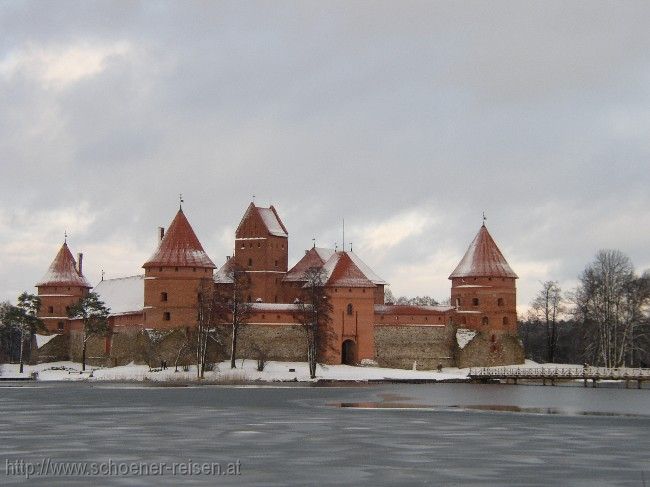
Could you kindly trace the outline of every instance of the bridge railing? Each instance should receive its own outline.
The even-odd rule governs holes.
[[[650,379],[650,369],[635,368],[631,368],[581,367],[490,367],[470,368],[469,376],[479,378],[555,378],[578,379],[587,378],[591,379],[620,380]]]

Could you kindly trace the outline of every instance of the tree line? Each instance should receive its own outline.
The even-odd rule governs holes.
[[[638,275],[630,258],[619,250],[600,250],[579,276],[579,282],[577,288],[564,292],[557,281],[545,281],[530,304],[530,310],[525,320],[519,323],[519,330],[528,358],[538,361],[564,363],[584,363],[609,367],[650,367],[650,270]]]

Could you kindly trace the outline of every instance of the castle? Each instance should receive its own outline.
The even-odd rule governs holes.
[[[269,360],[306,361],[306,332],[297,317],[298,303],[306,279],[305,270],[315,267],[322,269],[327,297],[331,306],[329,326],[333,342],[321,360],[330,364],[354,364],[367,363],[390,367],[431,369],[441,366],[472,366],[523,363],[523,351],[516,333],[516,276],[483,224],[458,265],[449,276],[451,283],[450,306],[421,306],[386,303],[384,297],[385,282],[352,251],[311,247],[291,269],[288,260],[289,233],[274,206],[263,208],[250,203],[236,230],[234,252],[219,269],[206,253],[182,209],[178,211],[167,230],[160,227],[158,247],[143,265],[144,274],[100,281],[94,290],[111,310],[108,335],[91,339],[90,359],[106,365],[152,361],[151,336],[177,330],[187,335],[196,327],[199,295],[206,282],[220,290],[232,285],[232,268],[246,273],[250,282],[245,299],[251,302],[252,314],[240,331],[238,357],[251,358],[262,349]],[[75,260],[65,241],[46,274],[36,285],[41,302],[40,317],[50,332],[61,335],[39,352],[40,360],[78,358],[83,325],[80,320],[68,318],[68,308],[92,289],[83,274],[83,254]],[[178,346],[173,344],[172,332],[168,344],[155,350],[155,360],[164,359],[173,362]],[[216,353],[215,361],[225,359],[223,351]]]

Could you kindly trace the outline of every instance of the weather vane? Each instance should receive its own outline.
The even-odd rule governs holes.
[[[312,238],[313,246],[313,248],[315,248],[316,240],[315,238]]]
[[[485,212],[483,212],[482,215],[483,222],[483,226],[485,226],[485,225],[487,218],[485,214]]]
[[[183,198],[182,193],[180,193],[179,196],[179,209],[182,210],[182,205],[184,201]]]
[[[67,230],[64,230],[64,243],[67,243]]]

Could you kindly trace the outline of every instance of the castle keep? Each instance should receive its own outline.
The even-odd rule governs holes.
[[[143,266],[144,274],[100,281],[93,289],[111,310],[108,336],[92,338],[90,359],[107,365],[164,360],[173,363],[178,352],[178,335],[188,336],[196,326],[199,301],[207,283],[216,290],[227,291],[233,286],[233,268],[246,274],[249,282],[244,299],[251,303],[252,313],[240,332],[238,358],[253,358],[262,351],[269,360],[306,361],[306,334],[298,318],[299,300],[306,282],[305,270],[320,268],[331,309],[329,327],[331,339],[322,360],[330,364],[373,364],[389,367],[432,369],[441,366],[471,366],[523,363],[523,351],[516,333],[516,276],[483,224],[458,265],[449,276],[451,283],[450,305],[432,306],[401,305],[385,302],[384,287],[388,284],[352,251],[311,247],[290,269],[288,259],[289,233],[274,206],[263,208],[250,203],[234,235],[234,254],[218,269],[203,248],[182,209],[178,211],[167,230],[160,228],[158,246]],[[91,287],[83,275],[81,253],[76,260],[64,242],[44,278],[36,284],[42,304],[40,314],[49,331],[62,335],[39,350],[40,360],[78,357],[82,326],[81,321],[68,318],[67,308],[91,291]],[[214,360],[228,359],[226,348],[214,351]],[[167,344],[152,346],[161,336],[169,338]],[[230,331],[224,322],[224,337]]]

